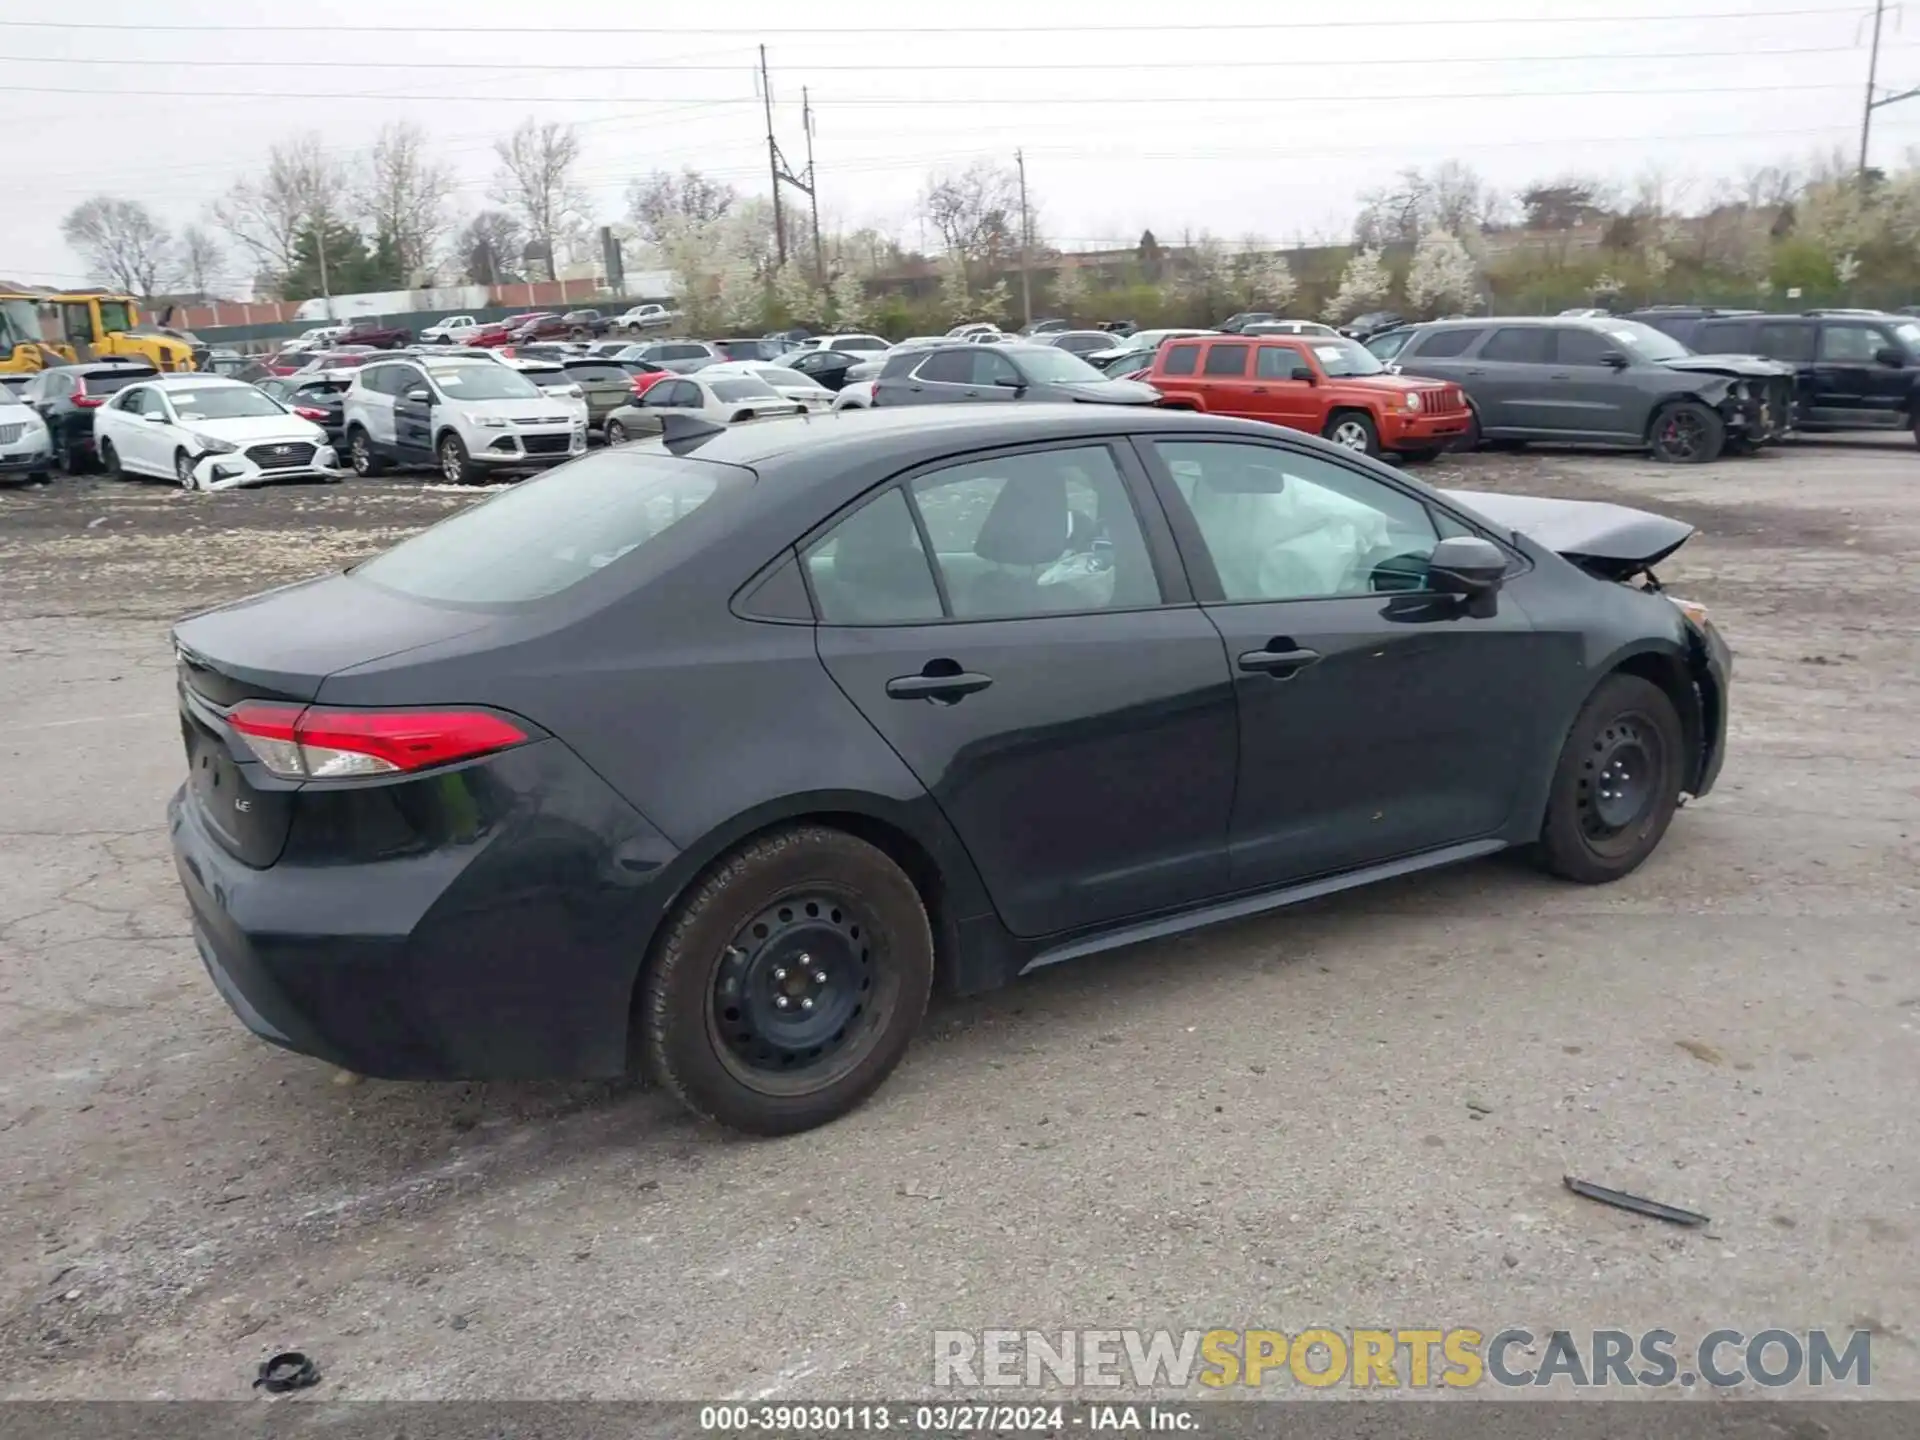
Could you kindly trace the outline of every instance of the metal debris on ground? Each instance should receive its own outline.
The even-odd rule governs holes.
[[[1574,1193],[1598,1202],[1672,1223],[1687,1226],[1700,1226],[1710,1223],[1710,1217],[1623,1192],[1611,1189],[1566,1175],[1563,1179],[1566,1187]]]
[[[281,1393],[309,1387],[318,1383],[320,1375],[312,1360],[300,1352],[282,1352],[261,1363],[253,1386],[274,1393]]]

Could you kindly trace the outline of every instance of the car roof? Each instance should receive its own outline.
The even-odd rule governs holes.
[[[1014,405],[905,406],[827,412],[726,427],[685,453],[703,461],[752,466],[792,457],[843,459],[850,465],[900,452],[902,467],[917,462],[918,452],[929,448],[943,455],[1002,445],[1146,431],[1205,431],[1274,437],[1273,426],[1145,406],[1092,406],[1070,403],[1024,402]]]
[[[211,372],[174,372],[156,375],[156,379],[148,383],[166,386],[184,385],[199,389],[211,386],[252,388],[252,383]]]
[[[129,373],[159,375],[159,371],[147,362],[128,359],[102,359],[49,367],[46,370],[83,375],[117,373]]]

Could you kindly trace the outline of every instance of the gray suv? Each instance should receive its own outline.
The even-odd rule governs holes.
[[[1743,449],[1769,438],[1782,421],[1769,414],[1766,377],[1775,367],[1756,359],[1743,363],[1762,372],[1749,376],[1717,357],[1712,370],[1680,368],[1693,358],[1685,346],[1649,326],[1626,320],[1555,317],[1438,322],[1417,328],[1395,358],[1398,372],[1455,382],[1465,391],[1474,411],[1474,425],[1462,447],[1471,448],[1478,440],[1555,441],[1645,449],[1656,459],[1673,463],[1704,463],[1730,448]]]
[[[1161,396],[1153,387],[1136,381],[1110,379],[1073,353],[1044,344],[996,344],[992,345],[946,345],[926,350],[899,350],[888,356],[874,385],[872,403],[875,407],[918,404],[1000,402],[1023,400],[1132,404],[1155,404]]]

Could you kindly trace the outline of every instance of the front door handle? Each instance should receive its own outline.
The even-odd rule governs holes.
[[[1267,387],[1261,386],[1256,386],[1251,389],[1250,393],[1255,394],[1264,394],[1268,393]]]
[[[1464,373],[1470,376],[1484,376],[1486,372],[1481,368],[1468,367]]]
[[[939,703],[955,703],[967,695],[983,690],[993,683],[991,677],[981,673],[961,671],[956,668],[947,673],[924,673],[893,678],[886,683],[885,690],[888,697],[903,700],[927,700]]]
[[[1244,671],[1268,673],[1279,679],[1286,679],[1321,659],[1320,652],[1306,648],[1273,649],[1269,648],[1244,653],[1239,656],[1238,665]]]

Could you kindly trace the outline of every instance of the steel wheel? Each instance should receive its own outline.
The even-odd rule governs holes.
[[[1668,784],[1668,759],[1662,737],[1645,717],[1630,713],[1621,715],[1595,738],[1584,766],[1577,797],[1582,831],[1590,844],[1602,852],[1623,835],[1634,830],[1654,806]]]
[[[817,889],[790,896],[766,908],[737,933],[718,964],[706,1011],[707,1032],[724,1067],[741,1083],[769,1095],[801,1095],[832,1084],[860,1064],[885,1024],[894,994],[873,964],[873,922],[853,898]]]
[[[374,474],[374,459],[369,440],[365,432],[355,431],[350,443],[350,457],[351,465],[356,475],[366,478]]]
[[[1584,883],[1605,883],[1631,872],[1657,848],[1678,805],[1684,774],[1687,732],[1668,694],[1643,677],[1616,673],[1604,680],[1582,709],[1562,749],[1541,834],[1540,857],[1551,872]]]
[[[182,488],[190,490],[198,488],[198,483],[194,471],[192,460],[184,450],[176,451],[174,466],[176,478]]]

